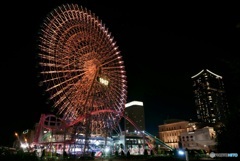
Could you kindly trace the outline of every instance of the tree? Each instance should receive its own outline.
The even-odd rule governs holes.
[[[240,116],[240,95],[239,91],[240,87],[240,58],[238,57],[231,58],[229,57],[223,57],[222,61],[224,65],[224,70],[228,71],[226,73],[228,80],[225,85],[227,88],[227,93],[229,104],[229,111],[230,109],[229,115],[228,115],[226,120],[224,120],[222,126],[216,131],[217,133],[217,149],[219,152],[228,153],[240,153],[240,147],[239,149],[240,142],[239,138],[240,128],[239,120]]]
[[[148,156],[148,154],[147,149],[144,149],[144,156]]]
[[[130,157],[130,153],[128,149],[127,153],[127,157]]]
[[[121,150],[121,156],[125,156],[124,152],[125,151]]]
[[[240,115],[240,111],[238,108],[234,108],[230,113],[226,120],[225,121],[222,125],[217,131],[217,148],[218,152],[229,153],[240,153],[239,145],[240,145],[239,135],[240,131],[240,124],[238,123],[239,121]]]

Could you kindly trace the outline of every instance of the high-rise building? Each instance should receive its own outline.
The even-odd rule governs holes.
[[[125,131],[128,132],[134,132],[138,130],[142,131],[145,130],[145,122],[144,109],[143,102],[137,101],[133,101],[128,103],[125,105],[125,116],[130,119],[129,120],[125,120]]]
[[[228,103],[226,97],[223,80],[222,76],[218,75],[207,69],[204,69],[192,77],[194,98],[195,102],[198,121],[200,121],[206,123],[215,123],[222,122],[228,111]]]

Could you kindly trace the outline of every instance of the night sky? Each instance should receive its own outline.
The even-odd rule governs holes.
[[[203,69],[206,68],[223,77],[230,104],[234,102],[239,97],[240,65],[239,47],[240,43],[240,13],[236,4],[224,3],[177,3],[165,3],[154,1],[133,2],[116,0],[111,2],[103,0],[39,0],[30,3],[24,2],[12,2],[6,5],[7,12],[1,14],[2,30],[1,38],[2,38],[0,65],[1,71],[1,112],[0,145],[12,146],[14,138],[14,131],[19,132],[32,128],[39,121],[41,113],[51,113],[50,106],[47,102],[48,99],[39,85],[37,55],[38,35],[40,27],[47,14],[59,5],[66,3],[75,3],[92,11],[106,26],[118,45],[124,60],[128,84],[128,102],[135,100],[144,102],[146,125],[146,130],[154,135],[158,134],[158,125],[162,124],[165,119],[177,118],[180,119],[195,119],[195,111],[193,98],[191,77]]]

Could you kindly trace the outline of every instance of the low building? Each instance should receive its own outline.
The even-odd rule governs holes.
[[[168,119],[170,120],[165,120],[163,125],[159,125],[159,139],[161,140],[169,146],[173,148],[179,148],[180,136],[180,135],[182,132],[186,132],[189,124],[189,121],[182,120],[176,119]]]
[[[188,131],[182,132],[180,136],[181,138],[182,148],[192,150],[204,150],[207,152],[213,151],[217,149],[215,149],[216,143],[216,132],[215,132],[213,127],[209,127],[207,126],[200,129],[196,129],[195,131]]]

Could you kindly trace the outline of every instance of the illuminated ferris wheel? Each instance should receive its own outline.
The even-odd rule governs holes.
[[[50,100],[54,101],[54,106],[57,110],[59,115],[71,125],[81,122],[82,125],[90,126],[91,132],[101,133],[101,129],[112,129],[116,127],[122,117],[126,103],[127,93],[127,86],[124,63],[114,40],[103,23],[90,11],[85,8],[81,7],[76,4],[66,4],[56,8],[47,16],[42,25],[40,34],[39,53],[41,70],[42,82],[50,96]]]

